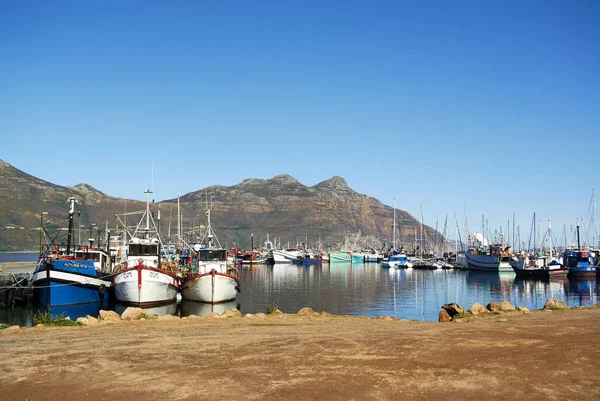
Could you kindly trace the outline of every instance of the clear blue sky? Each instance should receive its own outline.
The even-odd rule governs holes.
[[[154,161],[155,197],[159,201],[215,184],[233,185],[247,178],[267,178],[287,172],[309,187],[336,174],[345,178],[353,189],[392,204],[419,217],[422,203],[426,223],[435,227],[435,219],[456,212],[462,223],[465,205],[472,230],[485,214],[491,228],[505,224],[515,211],[522,232],[528,232],[533,211],[545,221],[551,214],[556,228],[586,216],[593,188],[600,187],[598,155],[600,120],[600,1],[553,1],[460,1],[456,2],[348,1],[249,2],[245,1],[33,1],[0,1],[0,158],[33,175],[64,186],[85,182],[112,196],[141,199]]]

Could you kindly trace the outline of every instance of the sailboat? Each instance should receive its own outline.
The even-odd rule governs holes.
[[[229,267],[227,263],[227,250],[221,247],[217,237],[211,225],[211,211],[209,207],[206,212],[207,220],[207,226],[203,237],[200,243],[194,245],[195,258],[197,263],[192,264],[192,270],[183,276],[182,293],[182,297],[187,300],[209,303],[213,304],[230,301],[236,298],[237,294],[240,290],[239,284],[238,271],[234,266]]]
[[[563,263],[569,269],[568,276],[569,278],[596,279],[597,272],[597,268],[590,257],[590,252],[581,248],[580,239],[580,227],[578,222],[577,225],[577,251],[568,250],[563,253]]]
[[[126,262],[118,267],[113,276],[113,286],[117,302],[124,304],[138,306],[143,308],[164,305],[176,302],[177,293],[180,286],[179,278],[175,272],[167,270],[167,265],[161,263],[161,254],[162,242],[155,222],[150,210],[150,195],[152,191],[146,190],[147,197],[146,208],[135,230],[127,244],[127,257]]]
[[[385,260],[383,260],[381,266],[383,267],[387,267],[391,269],[398,268],[408,268],[413,267],[413,265],[405,254],[400,252],[395,249],[396,245],[396,202],[394,198],[393,219],[393,224],[392,247],[392,254]]]

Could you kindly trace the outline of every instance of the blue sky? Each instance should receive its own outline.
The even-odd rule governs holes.
[[[427,225],[456,212],[462,223],[465,205],[471,230],[486,216],[490,227],[499,227],[516,213],[522,234],[528,231],[534,211],[545,221],[551,214],[556,228],[586,216],[593,188],[600,187],[598,160],[600,111],[600,3],[593,1],[411,2],[312,1],[292,2],[192,1],[170,2],[136,1],[2,2],[0,9],[0,157],[25,172],[63,186],[85,182],[112,196],[141,199],[154,162],[155,199],[167,199],[214,184],[233,185],[247,178],[269,178],[286,172],[309,187],[336,174],[345,178],[353,189],[398,206],[419,218],[422,204]]]

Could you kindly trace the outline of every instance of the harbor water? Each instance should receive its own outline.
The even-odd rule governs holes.
[[[324,311],[340,315],[388,316],[412,320],[437,321],[441,305],[454,302],[466,308],[477,302],[484,304],[507,300],[515,306],[525,306],[530,309],[541,309],[548,298],[563,299],[570,307],[581,306],[591,306],[599,302],[598,282],[594,280],[553,279],[545,281],[517,279],[513,273],[488,273],[460,270],[444,270],[386,269],[376,263],[364,264],[335,263],[330,265],[299,266],[287,264],[243,266],[239,268],[241,292],[235,301],[223,304],[213,305],[187,301],[149,310],[153,314],[203,315],[238,308],[243,314],[250,313],[266,312],[267,307],[274,306],[286,313],[295,313],[303,307],[309,307],[316,311]],[[87,314],[97,315],[99,309],[113,309],[120,313],[126,308],[117,304],[98,305],[93,304],[51,309],[51,314],[69,316],[73,319]],[[0,309],[0,323],[24,325],[31,325],[36,308],[30,305],[13,309]]]

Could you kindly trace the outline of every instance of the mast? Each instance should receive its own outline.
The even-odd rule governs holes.
[[[553,251],[553,247],[551,229],[551,215],[548,221],[548,233],[550,238],[549,239],[550,256],[550,260],[552,259]]]
[[[66,254],[68,255],[70,254],[70,250],[72,239],[73,223],[73,219],[75,204],[75,198],[71,197],[67,200],[70,204],[69,214],[68,221],[69,227],[68,225],[67,243]]]
[[[151,190],[147,189],[145,192],[147,196],[146,211],[146,222],[145,229],[146,233],[149,231],[150,227],[150,210],[149,206],[150,202],[150,195],[152,192]]]
[[[421,236],[420,240],[421,244],[420,249],[420,257],[422,260],[423,256],[424,236],[424,223],[423,212],[422,203],[421,205]]]
[[[393,218],[393,235],[392,244],[392,248],[395,249],[395,245],[396,239],[395,240],[396,220],[396,200],[394,197],[394,201]]]

